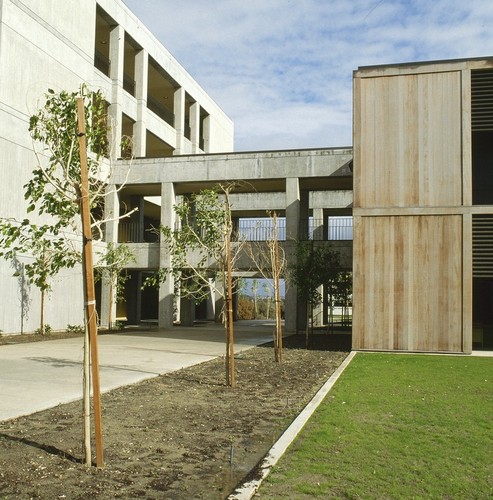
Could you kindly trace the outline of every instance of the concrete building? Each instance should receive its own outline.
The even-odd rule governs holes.
[[[122,206],[140,209],[130,219],[106,225],[105,242],[128,243],[137,256],[137,262],[130,270],[134,278],[125,314],[134,324],[151,319],[168,328],[173,324],[173,291],[169,280],[158,293],[139,289],[143,278],[167,262],[165,250],[147,230],[152,225],[171,224],[176,196],[188,194],[217,182],[236,179],[247,180],[253,188],[251,193],[235,194],[235,218],[265,215],[265,209],[275,209],[286,216],[288,241],[307,234],[309,220],[319,220],[317,232],[324,233],[323,225],[330,213],[350,215],[351,195],[350,149],[233,154],[233,123],[218,106],[120,0],[83,0],[79,2],[16,0],[0,0],[0,163],[3,180],[0,199],[0,217],[22,220],[26,213],[23,186],[29,179],[36,161],[28,130],[29,118],[39,107],[48,89],[76,91],[84,82],[94,89],[101,89],[107,100],[114,144],[120,144],[122,135],[132,137],[133,162],[131,175],[123,192],[107,199],[106,212],[111,215],[118,214]],[[0,260],[0,330],[7,332],[30,332],[39,327],[40,292],[25,279],[22,265],[30,260],[30,255],[21,255],[16,263]],[[69,324],[81,325],[83,321],[81,269],[64,270],[53,277],[45,311],[45,320],[53,329],[63,329]],[[109,298],[107,290],[98,289],[98,303],[102,325],[108,316]],[[287,318],[288,329],[297,329],[296,293],[290,290],[287,301],[293,303]],[[342,244],[346,267],[350,268],[351,256],[350,241]],[[121,183],[127,165],[122,161],[115,174],[114,185]],[[112,158],[117,165],[123,152],[114,148]],[[191,311],[185,320],[190,322],[195,314]]]
[[[133,155],[140,157],[163,157],[181,154],[225,152],[233,150],[233,125],[230,119],[120,0],[82,0],[77,2],[56,0],[0,0],[0,165],[2,176],[0,191],[0,217],[22,220],[26,212],[23,186],[28,180],[36,161],[28,130],[29,118],[38,108],[48,89],[76,91],[84,81],[92,88],[102,90],[107,100],[112,121],[115,144],[119,144],[121,135],[133,136]],[[0,259],[0,330],[7,332],[34,331],[39,325],[39,291],[33,286],[29,286],[22,274],[22,261],[30,256],[20,256],[18,264],[12,264]],[[82,324],[82,297],[80,269],[63,271],[54,278],[46,307],[46,321],[54,328],[64,328],[68,324]],[[59,307],[61,297],[65,307]]]
[[[128,162],[122,161],[115,172],[114,181],[117,186],[127,181],[118,201],[115,196],[115,212],[119,203],[125,203],[126,208],[141,207],[131,222],[117,221],[106,232],[109,241],[126,242],[138,259],[131,267],[135,274],[127,304],[126,317],[133,323],[139,323],[143,320],[158,319],[160,327],[171,327],[173,323],[173,305],[174,293],[172,280],[168,280],[160,287],[159,298],[153,297],[151,291],[141,291],[139,286],[146,274],[170,265],[166,245],[155,240],[155,235],[145,231],[146,227],[164,225],[172,228],[175,224],[173,206],[179,196],[184,196],[226,182],[241,181],[242,185],[231,196],[233,219],[246,221],[266,216],[266,210],[274,210],[286,220],[284,241],[288,262],[293,263],[295,241],[314,238],[321,244],[330,245],[339,251],[343,268],[350,271],[352,258],[352,240],[339,238],[329,241],[327,226],[331,216],[351,215],[352,193],[351,148],[265,152],[254,152],[185,156],[156,159],[141,159],[132,161],[132,167],[128,175]],[[305,315],[299,310],[295,288],[290,287],[286,297],[286,329],[291,332],[302,328]],[[246,258],[239,263],[239,272],[250,272],[253,264]],[[315,236],[308,234],[315,220]],[[182,316],[182,321],[190,322],[192,318]],[[156,204],[149,201],[156,197],[160,200]]]
[[[130,322],[157,321],[161,327],[172,327],[174,290],[170,280],[156,292],[139,288],[146,275],[170,264],[165,248],[147,228],[174,224],[173,205],[179,198],[224,181],[245,180],[244,188],[233,194],[233,218],[244,223],[265,216],[265,210],[275,210],[285,218],[285,248],[291,259],[295,240],[311,238],[340,250],[344,269],[354,269],[353,348],[358,349],[470,353],[473,347],[493,346],[493,59],[489,58],[359,68],[354,74],[354,152],[349,148],[233,153],[233,125],[226,115],[120,0],[82,0],[76,4],[59,0],[0,0],[0,166],[2,173],[0,217],[22,220],[27,212],[22,187],[29,178],[35,161],[27,123],[47,88],[76,90],[82,82],[104,91],[113,125],[116,145],[122,136],[132,136],[134,160],[127,179],[128,161],[117,160],[122,151],[114,151],[116,166],[110,185],[126,184],[121,194],[107,197],[106,214],[118,214],[122,206],[139,209],[130,219],[106,224],[105,242],[128,243],[137,259],[128,269],[132,276],[125,316]],[[28,332],[39,327],[39,292],[25,281],[21,266],[30,256],[20,256],[17,263],[0,262],[0,329],[5,332]],[[53,278],[53,288],[46,310],[46,320],[54,329],[83,323],[81,269],[65,270]],[[293,288],[286,295],[286,330],[295,331],[301,328],[303,316]],[[354,215],[354,246],[351,238],[331,238],[330,218]],[[186,323],[197,317],[214,317],[213,306],[202,312],[183,302],[180,317]],[[103,289],[98,291],[102,324],[109,308],[108,292]],[[248,262],[243,263],[239,272],[250,272]]]

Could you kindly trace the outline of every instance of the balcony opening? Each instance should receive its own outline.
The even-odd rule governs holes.
[[[170,145],[160,139],[155,135],[148,131],[147,130],[146,139],[146,158],[160,158],[173,156],[174,150]]]
[[[174,97],[175,89],[179,87],[174,81],[156,61],[149,57],[148,84],[147,105],[150,110],[171,126],[174,127]]]
[[[191,140],[191,118],[190,116],[191,108],[195,101],[193,100],[189,94],[186,94],[185,99],[185,119],[184,136],[189,140]]]
[[[121,219],[119,223],[119,230],[118,241],[121,243],[154,243],[159,241],[159,235],[157,231],[160,224],[161,209],[160,204],[156,202],[159,198],[141,195],[142,194],[134,194],[133,190],[125,189],[120,196],[121,215],[137,208],[130,217]]]
[[[210,116],[205,110],[201,108],[200,111],[200,118],[199,141],[199,147],[202,151],[207,152],[209,151],[209,133],[210,135],[209,126],[209,121]]]
[[[122,113],[122,120],[121,129],[122,135],[121,154],[121,158],[126,159],[131,159],[133,154],[133,129],[135,121],[126,115]]]
[[[94,66],[105,75],[108,77],[110,76],[110,33],[112,28],[118,24],[97,4],[96,15],[95,44],[94,57]]]
[[[123,86],[124,90],[128,92],[131,95],[135,97],[135,61],[136,55],[142,48],[125,32],[124,57],[124,63]]]

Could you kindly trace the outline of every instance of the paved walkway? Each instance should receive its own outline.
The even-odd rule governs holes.
[[[82,398],[83,338],[66,339],[0,346],[0,421],[32,413]],[[188,328],[178,327],[172,330],[127,331],[119,334],[102,335],[98,338],[101,390],[105,392],[118,387],[135,383],[148,378],[210,360],[225,353],[224,330],[220,325],[209,324]],[[241,322],[235,326],[235,353],[272,340],[272,324],[259,322]]]

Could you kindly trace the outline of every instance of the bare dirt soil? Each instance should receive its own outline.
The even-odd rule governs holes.
[[[102,394],[105,468],[87,467],[82,463],[82,406],[80,402],[63,405],[25,417],[0,422],[0,499],[85,499],[89,498],[162,499],[224,499],[249,473],[262,458],[283,431],[345,358],[350,348],[350,335],[314,334],[307,350],[303,335],[285,338],[284,360],[281,365],[275,363],[272,345],[256,347],[238,355],[235,360],[237,388],[233,390],[225,386],[224,359],[218,359]],[[0,337],[0,343],[5,343],[9,337]]]

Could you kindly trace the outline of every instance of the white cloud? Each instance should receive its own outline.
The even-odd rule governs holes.
[[[351,145],[352,71],[361,66],[404,62],[493,55],[493,7],[488,0],[354,0],[345,2],[338,0],[223,0],[208,3],[203,0],[126,0],[124,1],[235,122],[236,150],[261,149],[279,149]]]

